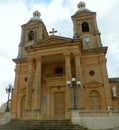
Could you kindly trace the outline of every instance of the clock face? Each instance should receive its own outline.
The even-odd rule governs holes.
[[[92,40],[91,39],[90,37],[84,37],[84,42],[88,43]]]

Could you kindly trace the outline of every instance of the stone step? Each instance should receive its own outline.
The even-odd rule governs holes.
[[[11,120],[10,122],[4,125],[0,126],[0,130],[86,130],[88,129],[81,126],[72,124],[73,123],[69,120]]]

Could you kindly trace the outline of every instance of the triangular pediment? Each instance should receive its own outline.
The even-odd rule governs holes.
[[[62,43],[66,43],[69,42],[69,43],[73,40],[70,38],[58,36],[52,35],[50,36],[49,36],[46,38],[42,40],[36,42],[35,45],[36,46],[41,46],[54,45]]]
[[[103,83],[95,81],[90,81],[92,82],[89,82],[85,84],[84,85],[85,89],[87,87],[103,87],[105,85]]]

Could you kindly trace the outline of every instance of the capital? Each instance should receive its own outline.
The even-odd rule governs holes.
[[[72,54],[69,52],[63,52],[64,57],[70,56]]]
[[[36,61],[41,61],[43,57],[41,56],[37,56],[35,57]]]
[[[78,52],[73,52],[73,55],[76,56],[81,56],[81,54],[78,50]]]

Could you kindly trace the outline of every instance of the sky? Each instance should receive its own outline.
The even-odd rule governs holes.
[[[18,47],[20,42],[21,32],[21,25],[22,25],[28,22],[31,17],[33,16],[32,13],[37,10],[41,13],[41,18],[46,26],[48,32],[52,30],[52,28],[54,28],[59,32],[55,35],[70,37],[71,39],[73,36],[73,26],[72,22],[71,17],[77,10],[77,4],[81,1],[79,0],[0,0],[0,54],[0,105],[5,102],[7,102],[7,94],[5,90],[6,86],[7,88],[10,83],[13,87],[14,85],[14,81],[15,75],[14,71],[15,67],[15,63],[11,60],[16,58],[18,53]],[[101,38],[103,46],[108,46],[108,49],[106,57],[107,57],[107,69],[109,78],[115,77],[119,77],[119,43],[119,9],[119,0],[84,0],[82,1],[86,3],[86,8],[97,13],[97,22],[99,30],[101,33]]]

